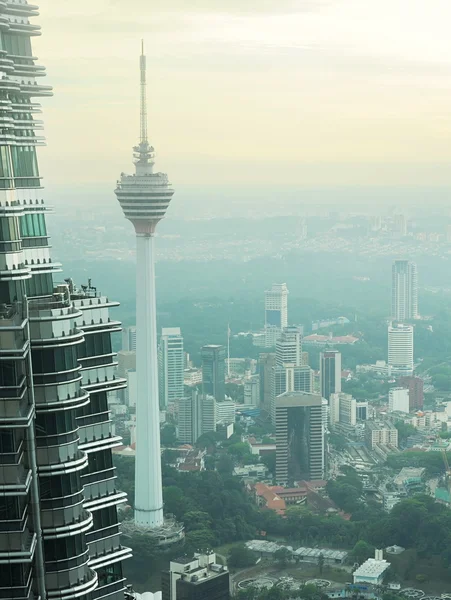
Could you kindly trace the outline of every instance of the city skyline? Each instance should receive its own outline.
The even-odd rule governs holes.
[[[448,71],[451,60],[445,24],[451,9],[446,0],[433,0],[427,4],[418,2],[407,12],[404,1],[347,0],[345,8],[336,0],[265,2],[228,3],[225,11],[216,3],[155,2],[150,11],[142,0],[134,0],[129,5],[101,0],[94,5],[86,0],[63,4],[45,0],[40,5],[45,36],[35,44],[41,60],[46,63],[59,94],[47,116],[50,145],[41,160],[52,184],[83,181],[109,183],[127,162],[126,148],[134,143],[136,103],[132,65],[140,37],[144,37],[149,46],[153,112],[152,136],[159,149],[162,165],[177,183],[275,183],[280,182],[304,185],[450,185],[450,147],[443,132],[450,128]],[[76,103],[77,109],[69,122],[65,111]],[[180,87],[184,88],[184,103],[177,101]],[[88,146],[84,143],[88,132],[95,132]],[[116,78],[128,83],[118,88]],[[77,32],[84,29],[83,43]]]

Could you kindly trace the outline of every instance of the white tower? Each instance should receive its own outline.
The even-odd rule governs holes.
[[[137,273],[136,298],[136,369],[137,373],[136,430],[135,493],[135,524],[145,528],[160,528],[164,526],[160,447],[158,375],[155,283],[154,236],[156,225],[164,217],[174,192],[165,173],[154,173],[155,155],[154,148],[149,145],[147,133],[146,82],[146,60],[143,47],[140,59],[141,83],[141,117],[140,144],[134,148],[135,175],[122,174],[115,191],[126,218],[132,222],[136,233]]]
[[[411,261],[405,260],[394,260],[392,268],[392,319],[401,323],[407,320],[418,319],[418,282],[417,265]]]
[[[280,284],[273,284],[271,289],[265,291],[265,343],[266,347],[270,347],[274,346],[282,331],[288,324],[288,314],[287,310],[288,296],[288,289],[286,283]]]
[[[408,376],[412,374],[414,366],[414,334],[413,327],[409,325],[398,324],[396,325],[390,324],[388,328],[388,364],[392,369],[392,373],[400,374]]]
[[[176,327],[170,328],[163,328],[160,340],[158,357],[159,363],[159,379],[160,407],[162,410],[167,408],[168,403],[176,401],[184,397],[184,362],[185,358],[184,351],[183,339],[180,328]]]

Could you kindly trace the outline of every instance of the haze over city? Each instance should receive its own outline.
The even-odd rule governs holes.
[[[141,36],[145,40],[149,69],[150,137],[158,152],[159,164],[180,185],[220,186],[233,184],[323,187],[336,186],[449,186],[451,153],[448,141],[451,126],[449,107],[451,52],[447,32],[451,9],[447,0],[381,0],[375,3],[370,0],[237,0],[233,2],[168,0],[119,2],[104,0],[78,2],[43,0],[41,6],[43,37],[35,41],[36,53],[45,64],[56,92],[54,100],[45,103],[48,146],[42,153],[41,163],[51,186],[82,183],[110,183],[129,163],[129,149],[135,141],[138,124],[135,59]]]
[[[449,5],[442,0],[260,0],[77,0],[43,0],[40,7],[23,0],[0,0],[0,600],[451,600],[451,154]]]

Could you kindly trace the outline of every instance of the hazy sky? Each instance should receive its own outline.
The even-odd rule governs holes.
[[[35,53],[48,70],[47,82],[54,86],[55,97],[44,102],[48,148],[40,152],[43,175],[55,183],[96,182],[112,186],[122,171],[132,171],[131,148],[138,138],[138,57],[141,37],[145,38],[148,60],[149,133],[158,154],[158,168],[167,172],[175,185],[189,183],[269,183],[317,185],[358,184],[451,184],[451,44],[449,40],[451,5],[448,0],[39,0],[43,35],[34,42]]]

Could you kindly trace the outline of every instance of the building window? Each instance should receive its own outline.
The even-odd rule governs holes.
[[[80,346],[80,350],[79,357],[84,358],[95,356],[108,354],[112,353],[111,337],[110,333],[97,333],[93,334],[85,334],[85,343]]]
[[[0,146],[0,178],[12,178],[12,171],[10,154],[10,150],[8,146]]]
[[[17,220],[14,218],[2,218],[0,221],[0,241],[8,242],[15,241],[20,239],[19,235],[19,231],[17,225]]]
[[[48,274],[39,274],[33,275],[31,279],[27,279],[26,282],[27,293],[29,297],[42,296],[51,295],[53,291],[53,280],[52,276],[49,272]]]
[[[77,346],[69,346],[67,347],[59,347],[54,349],[34,350],[32,354],[33,368],[34,374],[47,374],[73,370],[78,367],[77,352]]]
[[[38,437],[45,436],[59,435],[74,431],[77,429],[74,411],[61,411],[53,413],[38,413],[36,417],[36,432]]]
[[[55,498],[60,498],[66,496],[70,496],[79,493],[83,487],[81,483],[79,473],[71,473],[73,474],[51,477],[41,477],[39,482],[40,486],[40,496],[41,500],[51,500]]]
[[[86,473],[94,473],[99,471],[103,471],[113,467],[111,450],[104,450],[96,452],[89,453],[88,458],[88,468]]]
[[[46,561],[58,561],[81,555],[86,551],[86,545],[84,535],[76,535],[67,537],[59,539],[53,539],[44,540],[44,549]]]
[[[108,407],[107,392],[91,393],[90,396],[90,403],[84,406],[80,409],[80,413],[82,416],[86,416],[98,414],[104,412],[108,412]]]
[[[111,506],[113,507],[104,508],[93,512],[93,530],[105,529],[106,528],[118,524],[117,511],[115,506]]]
[[[32,146],[12,146],[11,148],[12,158],[14,177],[19,178],[35,178],[39,177],[37,161],[35,148]]]
[[[2,33],[2,40],[4,49],[11,55],[31,57],[32,55],[32,51],[30,38],[26,36],[9,33]]]
[[[27,214],[20,218],[20,233],[22,238],[27,237],[40,237],[47,236],[46,224],[44,214],[41,213],[37,214]]]

